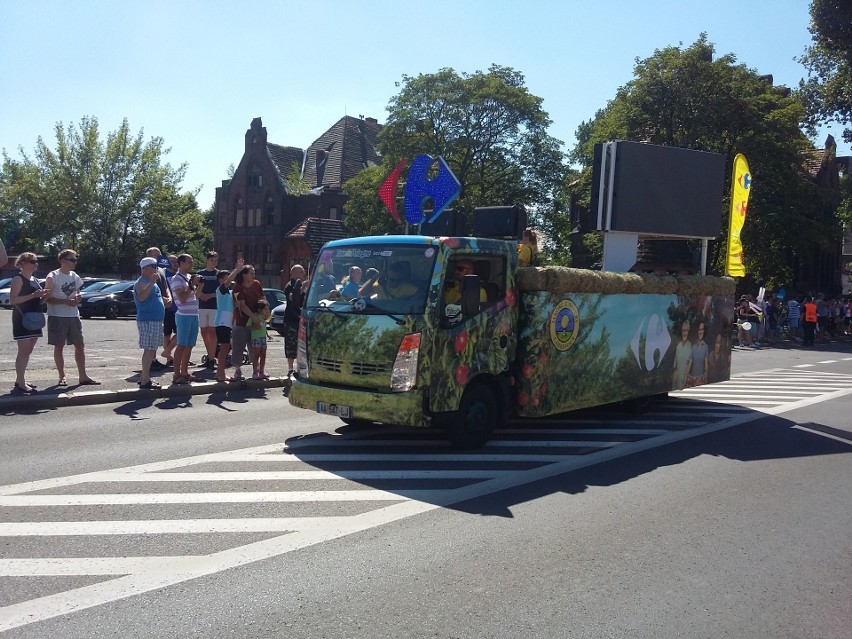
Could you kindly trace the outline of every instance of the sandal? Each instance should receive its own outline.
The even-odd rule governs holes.
[[[64,376],[59,379],[57,386],[68,386],[66,378]]]
[[[79,383],[80,386],[95,385],[101,385],[101,382],[94,380],[90,378],[90,379],[85,380],[81,380]]]
[[[13,389],[13,390],[21,393],[26,395],[30,395],[31,393],[36,392],[35,388],[25,384],[26,388],[22,387],[15,383]]]
[[[245,379],[241,372],[236,372],[230,379],[230,381],[242,381]]]
[[[161,385],[157,382],[152,380],[146,383],[138,385],[140,389],[157,389],[161,388]]]
[[[186,378],[181,376],[178,376],[173,378],[172,383],[174,385],[186,385],[190,383]]]

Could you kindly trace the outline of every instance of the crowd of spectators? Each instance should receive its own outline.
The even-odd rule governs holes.
[[[734,341],[735,347],[754,348],[786,342],[812,348],[817,342],[826,342],[837,337],[852,335],[852,296],[827,297],[823,293],[792,295],[765,293],[762,297],[756,298],[750,295],[741,295],[736,306],[736,333]]]

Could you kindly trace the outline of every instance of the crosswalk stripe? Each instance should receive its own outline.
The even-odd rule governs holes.
[[[0,537],[29,536],[33,537],[89,535],[96,536],[122,535],[181,534],[222,533],[272,532],[286,533],[319,526],[337,527],[350,517],[340,516],[333,517],[210,519],[150,520],[46,522],[0,523]]]
[[[50,495],[21,495],[0,497],[0,507],[37,507],[60,506],[192,504],[278,503],[319,502],[383,501],[399,501],[412,498],[411,495],[402,496],[398,493],[379,490],[366,489],[356,490],[249,492],[191,493],[141,493]]]

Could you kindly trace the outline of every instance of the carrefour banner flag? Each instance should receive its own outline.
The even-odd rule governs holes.
[[[746,158],[741,154],[737,154],[734,159],[733,168],[731,207],[731,212],[727,247],[726,274],[735,277],[741,277],[745,275],[745,269],[743,263],[743,249],[740,235],[745,222],[752,179]]]

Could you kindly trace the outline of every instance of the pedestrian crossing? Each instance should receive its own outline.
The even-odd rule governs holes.
[[[686,389],[671,393],[672,397],[680,400],[687,399],[728,404],[774,414],[795,408],[812,400],[821,400],[834,393],[843,393],[852,388],[852,374],[845,374],[796,368],[794,369],[777,369],[737,375],[726,382]]]
[[[593,409],[547,419],[511,420],[484,448],[466,453],[450,449],[440,433],[416,429],[341,429],[251,448],[0,486],[0,632],[274,557],[433,510],[742,423],[840,393],[852,393],[852,375],[796,370],[774,370],[739,375],[726,383],[678,391],[646,413],[637,416],[614,408]],[[61,589],[48,577],[65,579]],[[28,588],[18,588],[22,579],[33,582]]]

